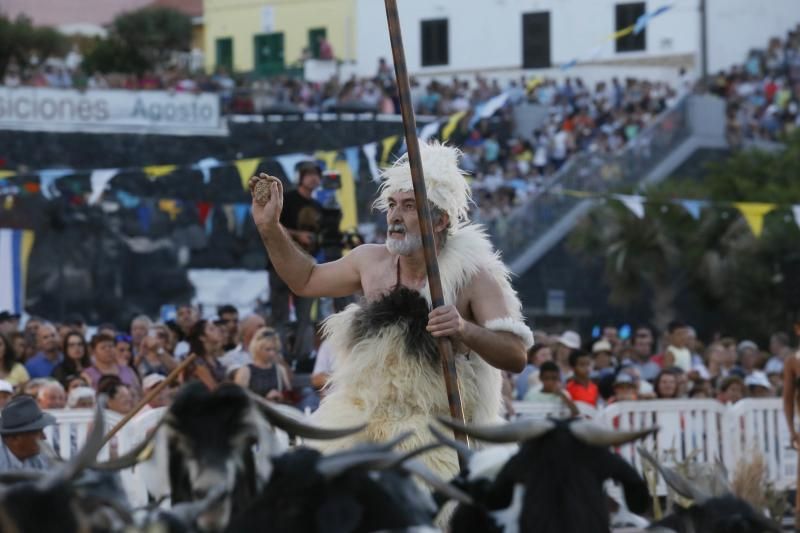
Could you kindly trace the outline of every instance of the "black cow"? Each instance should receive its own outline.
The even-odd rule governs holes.
[[[364,445],[351,450],[323,457],[317,450],[298,448],[274,460],[272,477],[260,495],[244,513],[233,517],[227,533],[258,533],[281,532],[304,533],[349,533],[379,531],[404,531],[410,528],[431,528],[438,509],[430,495],[419,487],[410,474],[419,476],[448,498],[471,502],[468,496],[440,480],[421,463],[414,461],[411,457],[434,447],[429,446],[403,456],[391,451],[391,447],[408,435],[382,445]]]
[[[733,495],[725,479],[721,484],[724,488],[725,494],[714,496],[692,483],[676,470],[664,466],[643,448],[638,448],[639,454],[662,475],[666,484],[680,496],[692,502],[688,508],[677,507],[674,513],[652,524],[648,531],[660,532],[689,533],[701,532],[714,533],[754,533],[781,532],[780,526],[756,510],[747,502]]]
[[[607,533],[609,529],[609,511],[602,483],[607,479],[613,479],[622,484],[629,509],[640,514],[647,509],[649,502],[647,485],[635,469],[619,456],[608,449],[644,437],[657,428],[631,432],[616,432],[582,419],[556,420],[525,420],[494,427],[464,426],[452,420],[440,418],[440,422],[454,430],[461,431],[478,440],[496,443],[521,443],[517,453],[494,449],[473,453],[437,432],[439,439],[467,455],[468,467],[453,483],[468,492],[476,502],[472,505],[459,505],[450,521],[453,533],[474,532],[490,533],[512,531],[546,533]]]

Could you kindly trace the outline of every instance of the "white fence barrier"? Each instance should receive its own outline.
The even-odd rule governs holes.
[[[577,403],[582,415],[612,428],[623,430],[659,426],[658,433],[639,442],[621,447],[616,451],[641,471],[641,462],[635,446],[642,446],[660,458],[671,457],[680,462],[694,455],[697,461],[711,463],[720,459],[732,476],[740,460],[751,458],[756,451],[764,456],[770,480],[780,489],[793,488],[797,481],[797,452],[790,448],[789,434],[783,413],[782,400],[778,398],[743,400],[730,407],[713,400],[659,400],[615,403],[597,410],[581,402]],[[154,460],[121,472],[122,483],[134,506],[146,504],[148,491],[155,496],[167,496],[168,483],[165,453],[156,453]],[[93,410],[49,410],[58,419],[58,425],[46,428],[45,433],[49,441],[63,458],[70,458],[83,444],[93,417]],[[136,417],[118,433],[114,440],[101,451],[99,460],[107,459],[111,455],[123,454],[138,444],[156,424],[163,413],[163,408],[149,411]],[[516,418],[566,417],[570,415],[562,405],[524,402],[514,402]],[[109,429],[121,418],[119,414],[106,411],[106,422]],[[660,480],[658,494],[666,494],[666,488]],[[166,442],[161,438],[155,445],[165,450]]]
[[[797,481],[797,452],[790,447],[788,428],[784,418],[782,400],[778,398],[743,400],[729,407],[714,400],[658,400],[614,403],[593,412],[591,407],[577,403],[583,415],[609,427],[622,430],[639,429],[655,425],[660,427],[658,432],[640,442],[620,447],[617,451],[641,471],[641,461],[635,447],[642,446],[661,459],[671,458],[679,463],[692,456],[699,462],[710,463],[720,460],[732,477],[738,463],[744,459],[750,459],[754,453],[761,453],[766,461],[769,479],[779,489],[794,487]],[[566,416],[568,412],[562,406],[521,402],[514,402],[514,408],[518,417]],[[666,489],[661,480],[657,492],[664,494]]]

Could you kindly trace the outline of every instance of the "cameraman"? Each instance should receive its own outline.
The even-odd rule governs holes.
[[[317,255],[323,206],[312,197],[313,191],[320,186],[322,175],[321,167],[311,161],[298,164],[296,168],[298,175],[298,184],[297,188],[284,194],[284,202],[280,221],[294,241],[307,253],[312,256]],[[314,299],[300,297],[291,293],[287,285],[276,273],[269,264],[269,283],[273,322],[285,346],[290,346],[287,342],[287,328],[289,320],[289,295],[292,294],[297,321],[297,325],[293,343],[286,354],[289,361],[296,364],[308,358],[313,348],[314,328],[310,315]]]

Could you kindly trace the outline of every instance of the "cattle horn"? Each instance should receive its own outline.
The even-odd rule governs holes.
[[[282,429],[288,433],[305,438],[317,440],[330,440],[345,437],[357,433],[365,428],[367,424],[363,424],[355,427],[337,429],[327,428],[322,428],[306,424],[298,418],[281,409],[280,407],[248,391],[249,396],[253,399],[264,414],[272,424]]]
[[[396,461],[398,457],[396,453],[384,451],[363,451],[356,450],[352,451],[347,451],[326,456],[321,457],[317,464],[317,471],[325,477],[329,479],[335,477],[352,468],[359,467],[373,469],[378,469],[385,468],[390,464]]]
[[[49,488],[60,482],[74,479],[86,468],[91,466],[94,462],[98,453],[103,448],[103,438],[105,431],[105,421],[102,409],[98,404],[95,409],[95,413],[92,430],[87,436],[84,445],[78,454],[62,465],[52,474],[41,480],[45,487]]]
[[[464,461],[468,462],[475,453],[467,446],[463,443],[451,438],[450,438],[440,431],[431,423],[428,427],[431,432],[436,439],[443,444],[454,449],[457,453]]]
[[[438,421],[449,428],[466,434],[480,440],[497,443],[509,443],[538,438],[555,428],[555,423],[551,420],[540,420],[528,419],[495,426],[472,426],[461,423],[452,419],[439,416]]]
[[[642,447],[637,447],[637,450],[643,460],[649,464],[659,472],[667,485],[682,497],[690,500],[695,503],[700,504],[709,499],[711,496],[698,489],[684,477],[679,473],[672,469],[664,467],[655,457]]]
[[[577,419],[570,423],[568,427],[573,435],[578,439],[588,445],[605,447],[612,446],[619,446],[642,438],[658,430],[658,426],[632,431],[618,431],[609,429],[589,420]]]
[[[442,480],[423,464],[418,461],[413,460],[403,463],[402,468],[424,480],[427,483],[435,490],[451,499],[467,505],[472,505],[474,502],[470,496],[453,485]]]
[[[400,456],[394,461],[390,463],[387,467],[388,468],[399,466],[408,461],[419,455],[421,455],[442,446],[442,443],[436,442],[431,442],[420,447],[409,451],[404,454]]]
[[[163,417],[158,423],[142,441],[136,446],[123,455],[111,460],[100,463],[93,464],[91,468],[102,471],[114,471],[132,467],[139,463],[148,460],[152,455],[153,449],[152,442],[157,432],[165,421]]]

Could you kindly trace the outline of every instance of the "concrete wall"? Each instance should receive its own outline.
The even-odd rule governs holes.
[[[355,0],[238,0],[204,0],[206,67],[210,72],[216,63],[216,39],[228,37],[233,39],[234,70],[247,71],[254,69],[253,37],[258,34],[284,32],[284,56],[287,66],[301,58],[302,49],[308,45],[308,29],[326,27],[328,39],[332,45],[335,57],[353,61],[355,54]]]
[[[675,58],[689,58],[685,66],[699,66],[700,32],[699,0],[676,0],[670,11],[652,20],[647,28],[645,52],[616,53],[614,42],[608,38],[615,30],[615,5],[624,2],[617,0],[406,0],[400,4],[401,22],[409,70],[418,75],[480,70],[499,71],[520,69],[522,64],[522,13],[550,11],[551,61],[555,67],[576,58],[586,62],[633,61],[653,64],[668,58],[676,70]],[[800,22],[800,0],[708,0],[709,60],[712,71],[744,60],[748,49],[765,47],[770,36],[784,35],[787,30]],[[363,74],[373,73],[379,57],[391,57],[383,3],[373,0],[358,0],[358,71]],[[448,18],[450,60],[447,66],[421,67],[421,50],[420,21],[439,18]],[[668,3],[664,0],[646,0],[646,11],[652,11]]]

